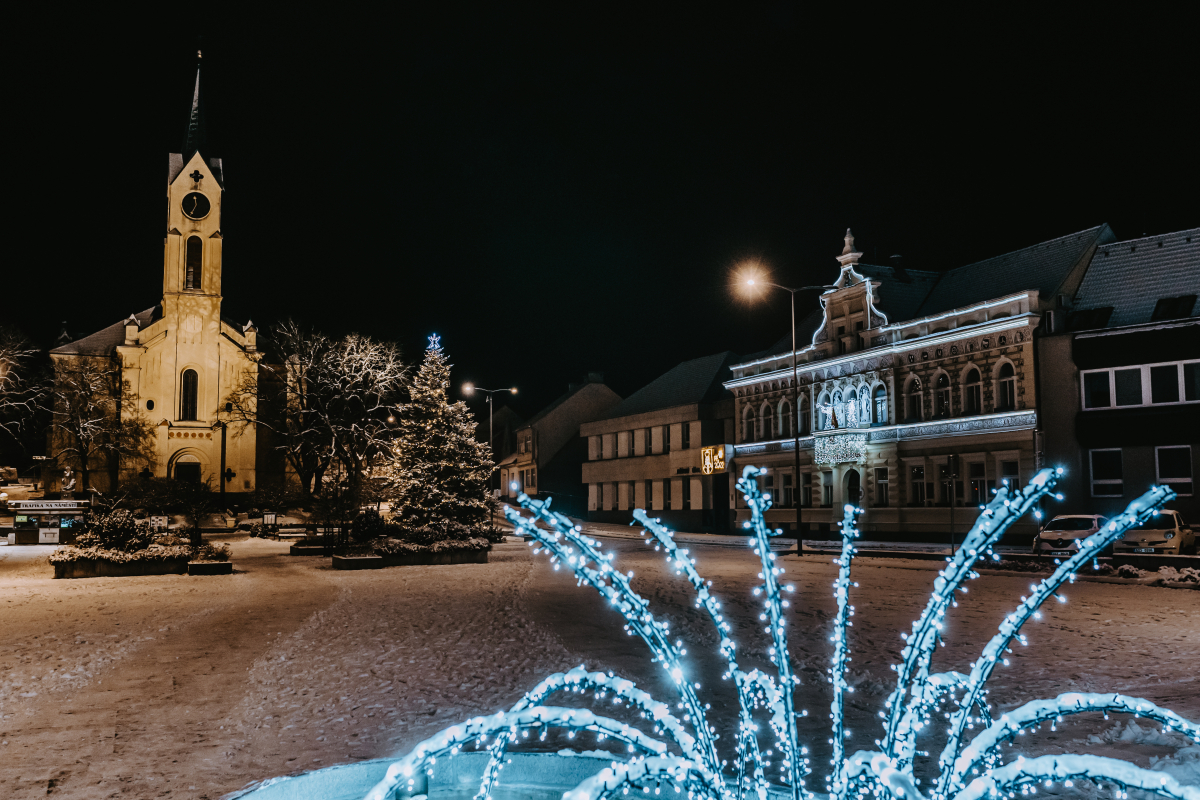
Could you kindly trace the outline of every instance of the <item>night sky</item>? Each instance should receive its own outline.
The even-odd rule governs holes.
[[[394,11],[339,18],[224,19],[219,14],[9,30],[9,146],[5,158],[10,212],[0,320],[49,345],[64,321],[78,338],[159,301],[167,153],[181,148],[194,73],[195,41],[203,48],[210,153],[226,163],[224,315],[265,326],[288,316],[333,334],[354,331],[396,341],[416,364],[430,332],[441,333],[459,382],[521,387],[513,408],[528,418],[588,371],[600,371],[623,397],[680,361],[728,349],[744,354],[767,347],[788,331],[787,295],[750,307],[730,293],[730,268],[746,256],[764,259],[782,284],[832,281],[847,225],[870,263],[901,253],[908,268],[943,270],[1106,222],[1124,239],[1198,225],[1194,66],[1180,21],[1123,16],[1096,5],[1085,16],[1018,16],[1016,7],[961,7],[925,17],[786,3],[736,4],[720,10],[696,5],[649,13],[644,6],[559,4],[542,10],[439,4],[438,17]]]

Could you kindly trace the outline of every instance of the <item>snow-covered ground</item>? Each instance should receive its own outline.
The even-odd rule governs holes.
[[[546,674],[584,664],[627,676],[663,700],[672,697],[640,641],[624,635],[620,619],[591,592],[517,542],[498,545],[487,564],[336,573],[324,558],[288,557],[286,543],[251,540],[232,543],[237,574],[204,578],[173,576],[52,581],[45,548],[0,548],[0,797],[219,797],[254,780],[353,760],[393,755],[456,721],[509,706]],[[1149,699],[1194,720],[1200,717],[1200,592],[1081,582],[1026,630],[1030,641],[993,680],[991,698],[1001,709],[1069,690],[1112,690]],[[902,639],[926,599],[938,562],[865,559],[856,565],[853,680],[858,690],[850,698],[851,750],[871,746]],[[792,611],[792,651],[801,679],[798,706],[810,710],[801,727],[819,774],[827,756],[828,636],[835,608],[830,589],[837,571],[827,556],[785,557],[781,560],[801,589]],[[636,571],[635,585],[688,644],[693,672],[726,743],[737,704],[712,654],[716,640],[682,580],[667,574],[660,555],[634,540],[604,539],[622,567]],[[1021,753],[1089,751],[1171,769],[1177,777],[1197,783],[1200,751],[1144,723],[1083,717],[1021,740]],[[1029,576],[987,575],[974,582],[951,617],[935,668],[965,670],[1032,581]],[[701,573],[712,580],[738,632],[743,666],[767,666],[752,590],[759,567],[750,549],[690,545]],[[577,750],[595,746],[576,738]]]

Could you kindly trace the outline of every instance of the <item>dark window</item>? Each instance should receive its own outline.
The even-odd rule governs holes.
[[[1150,368],[1150,378],[1152,399],[1152,403],[1171,403],[1179,401],[1178,365],[1154,366]]]
[[[964,401],[965,413],[970,414],[976,414],[980,413],[982,407],[981,400],[981,387],[979,370],[971,369],[967,375],[966,379]]]
[[[926,497],[925,478],[925,471],[923,466],[915,466],[911,468],[911,488],[909,505],[914,506],[924,506]]]
[[[1109,382],[1109,372],[1102,372],[1088,373],[1084,375],[1084,407],[1089,409],[1094,408],[1107,408],[1111,406],[1111,398]]]
[[[1141,405],[1142,400],[1141,368],[1115,370],[1116,406]]]
[[[203,243],[199,237],[194,236],[187,239],[186,250],[186,267],[184,289],[200,289],[202,277],[202,261]]]
[[[1166,485],[1180,495],[1193,495],[1191,447],[1187,446],[1156,447],[1158,482]]]
[[[146,405],[147,410],[153,410],[155,405],[153,400],[147,400]]]
[[[188,369],[183,372],[181,382],[180,420],[194,421],[198,419],[198,375],[194,370]]]
[[[690,449],[690,431],[691,427],[690,423],[686,422],[682,424],[682,444],[681,442],[682,449]]]
[[[968,473],[970,496],[970,503],[977,505],[981,505],[987,503],[987,488],[985,482],[985,465],[981,462],[973,462],[968,465]]]
[[[908,388],[907,400],[906,417],[908,421],[919,421],[922,417],[921,405],[922,406],[921,389],[920,380],[913,380]]]
[[[663,425],[663,452],[671,452],[671,436],[670,438],[671,429],[671,425]]]
[[[1007,482],[1010,489],[1014,491],[1020,489],[1019,461],[1001,461],[1001,479]]]
[[[889,504],[889,493],[888,468],[875,468],[875,497],[874,506],[879,507],[887,507]]]
[[[782,494],[780,500],[780,507],[794,508],[794,498],[793,475],[790,473],[782,473]]]
[[[947,376],[943,373],[938,376],[936,383],[936,408],[935,413],[937,417],[948,417],[951,412],[950,388]]]
[[[1092,490],[1092,496],[1113,496],[1118,497],[1123,495],[1123,480],[1121,450],[1117,449],[1090,450]]]
[[[672,482],[669,478],[663,481],[663,508],[669,510],[671,507],[671,486]]]
[[[998,378],[998,410],[1015,410],[1015,374],[1011,363],[1005,363],[1000,367]]]
[[[1191,362],[1183,365],[1184,375],[1185,400],[1190,401],[1200,400],[1200,362]]]
[[[808,435],[810,432],[810,422],[806,400],[801,399],[800,404],[800,412],[799,416],[800,430],[800,435]]]

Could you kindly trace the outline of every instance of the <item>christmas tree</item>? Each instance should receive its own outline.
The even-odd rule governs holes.
[[[475,441],[475,424],[464,402],[449,403],[447,397],[450,380],[450,365],[440,343],[440,336],[430,336],[424,360],[410,387],[410,402],[400,407],[398,434],[390,480],[401,523],[411,529],[447,522],[455,522],[471,526],[483,524],[487,517],[487,485],[493,466],[487,444]]]

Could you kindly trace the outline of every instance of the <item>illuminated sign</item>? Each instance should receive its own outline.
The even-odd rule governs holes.
[[[727,468],[725,446],[721,445],[701,448],[701,469],[703,474],[708,475],[721,472],[725,472]]]

